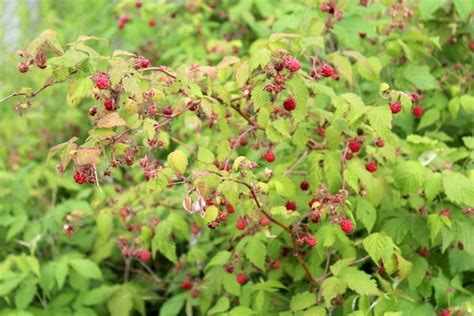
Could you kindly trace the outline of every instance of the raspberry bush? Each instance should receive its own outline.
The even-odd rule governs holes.
[[[110,50],[103,38],[84,34],[68,44],[56,31],[46,30],[19,52],[16,78],[21,78],[21,87],[10,87],[1,101],[6,123],[1,173],[0,236],[5,245],[0,251],[0,315],[276,315],[469,315],[474,307],[473,295],[474,243],[474,212],[472,56],[472,4],[467,1],[321,1],[317,4],[291,0],[274,2],[191,1],[169,4],[146,1],[120,1],[114,8],[115,17],[103,22],[114,28]],[[23,117],[13,117],[13,109]]]

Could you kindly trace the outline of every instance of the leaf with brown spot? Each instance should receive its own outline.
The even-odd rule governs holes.
[[[126,121],[122,118],[120,117],[118,113],[114,112],[108,114],[104,117],[97,121],[96,126],[96,127],[101,128],[108,128],[126,125]]]

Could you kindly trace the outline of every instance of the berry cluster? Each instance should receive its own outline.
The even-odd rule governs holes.
[[[45,55],[43,51],[39,50],[34,56],[28,54],[24,51],[18,51],[17,54],[25,60],[21,62],[18,65],[18,71],[21,73],[25,73],[29,71],[30,66],[36,65],[39,69],[45,69],[47,66],[47,60]]]

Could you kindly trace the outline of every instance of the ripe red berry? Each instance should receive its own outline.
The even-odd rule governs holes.
[[[353,157],[353,152],[349,151],[346,151],[344,158],[347,160],[351,160]]]
[[[286,209],[289,211],[295,211],[297,208],[296,203],[292,201],[287,201],[285,205]]]
[[[126,24],[125,22],[121,21],[119,21],[118,26],[119,31],[120,30],[124,28]]]
[[[300,62],[295,58],[291,56],[287,56],[285,60],[285,68],[286,68],[292,72],[297,72],[299,69],[300,71],[301,66]]]
[[[422,116],[424,111],[423,110],[423,109],[421,105],[419,105],[415,106],[412,110],[412,114],[416,117],[420,117]]]
[[[306,244],[310,247],[315,247],[317,245],[317,241],[315,237],[313,236],[306,236],[306,240],[305,238]]]
[[[141,8],[143,6],[143,2],[139,0],[138,0],[135,2],[135,6],[138,8]]]
[[[244,218],[240,218],[237,220],[236,227],[239,230],[244,230],[246,228],[247,224],[245,219]]]
[[[21,62],[20,64],[19,62],[18,69],[20,73],[24,73],[28,72],[29,68],[27,64],[23,62]]]
[[[411,102],[415,102],[419,100],[420,98],[420,96],[415,92],[411,93],[410,94],[410,98]]]
[[[309,188],[309,182],[308,182],[305,180],[301,182],[300,185],[300,189],[303,191],[307,191]]]
[[[264,159],[269,163],[273,162],[275,159],[275,154],[273,152],[269,151],[270,152],[266,152],[263,156]]]
[[[147,68],[149,65],[149,60],[147,59],[142,59],[141,58],[140,63],[141,68]]]
[[[221,212],[218,217],[219,220],[222,221],[226,221],[227,219],[227,213],[225,212]]]
[[[129,16],[125,15],[124,15],[120,17],[119,20],[124,23],[128,23],[130,20]]]
[[[149,27],[154,28],[156,25],[156,20],[152,19],[151,21],[150,19],[148,23]]]
[[[290,97],[284,101],[283,105],[285,109],[285,110],[289,111],[293,111],[296,107],[296,102],[294,98]]]
[[[151,255],[150,251],[146,250],[141,250],[139,254],[140,259],[145,262],[149,261],[151,259]]]
[[[473,41],[469,43],[469,48],[471,52],[474,52],[474,41]]]
[[[383,139],[379,137],[377,138],[376,138],[374,142],[376,146],[380,148],[384,147],[385,143]]]
[[[162,114],[169,116],[173,114],[171,113],[173,113],[171,108],[169,107],[164,107],[162,111]]]
[[[281,62],[277,62],[274,66],[274,69],[278,72],[280,72],[285,67],[285,63]]]
[[[325,128],[321,126],[318,128],[318,135],[322,137],[324,137],[326,134],[326,128]]]
[[[264,217],[260,219],[260,225],[265,226],[271,225],[270,224],[271,222],[269,218],[268,217]]]
[[[447,208],[446,208],[441,211],[440,212],[440,216],[445,216],[443,217],[451,218],[451,214],[449,209]]]
[[[188,280],[184,280],[181,284],[181,288],[185,290],[188,290],[192,288],[192,281]]]
[[[361,143],[358,141],[353,139],[348,141],[348,146],[352,153],[356,153],[360,151],[361,147]]]
[[[89,115],[91,116],[95,116],[97,113],[97,108],[95,107],[91,107],[88,111]]]
[[[396,102],[394,102],[390,104],[390,108],[392,113],[395,114],[399,113],[400,112],[402,107],[400,103]]]
[[[108,87],[110,83],[108,77],[105,75],[99,75],[95,80],[96,87],[101,90],[102,90]]]
[[[104,108],[108,111],[113,111],[114,109],[114,102],[112,98],[106,98],[104,101]]]
[[[275,76],[274,80],[276,84],[280,85],[280,84],[284,83],[285,80],[283,76],[279,75],[275,75]]]
[[[86,182],[86,177],[82,172],[78,171],[76,171],[73,177],[75,182],[78,184],[82,184]]]
[[[308,205],[311,209],[313,206],[313,204],[316,204],[314,203],[319,202],[319,199],[317,198],[313,198],[309,201]]]
[[[376,171],[377,169],[377,163],[375,162],[368,162],[365,166],[366,170],[372,173]]]
[[[275,269],[279,269],[281,265],[280,262],[280,260],[275,260],[272,264],[272,268]]]
[[[429,257],[430,253],[430,250],[426,247],[421,247],[418,251],[419,255],[423,257]]]
[[[340,225],[341,229],[347,234],[348,234],[352,233],[353,229],[353,224],[351,220],[345,219],[340,223]]]
[[[235,211],[235,209],[232,204],[228,203],[227,202],[226,207],[227,211],[230,213],[234,213]]]
[[[451,316],[451,312],[448,310],[444,310],[440,312],[439,311],[438,316]]]
[[[123,247],[121,250],[122,257],[123,256],[125,257],[130,256],[131,252],[130,248],[126,247]]]
[[[243,285],[242,284],[246,283],[247,279],[247,276],[241,273],[240,273],[236,276],[236,280],[239,284]]]
[[[329,64],[325,64],[321,67],[320,72],[323,77],[329,77],[333,76],[334,72],[334,68],[330,65]]]

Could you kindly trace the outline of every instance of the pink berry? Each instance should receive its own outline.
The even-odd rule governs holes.
[[[135,2],[135,6],[138,8],[141,8],[143,6],[143,2],[138,0]]]
[[[222,222],[227,220],[227,213],[225,212],[221,212],[218,217],[219,220],[222,221]]]
[[[106,98],[104,101],[104,108],[108,111],[113,111],[114,109],[114,103],[113,99],[109,98]]]
[[[400,103],[394,102],[390,104],[390,108],[392,113],[395,114],[399,113],[400,112],[402,107]]]
[[[375,162],[368,162],[365,166],[366,170],[372,173],[376,171],[377,169],[377,163]]]
[[[148,24],[150,28],[154,28],[155,27],[157,23],[156,24],[156,20],[152,19],[153,20],[149,20]]]
[[[151,259],[151,255],[150,251],[146,250],[142,250],[141,252],[140,250],[140,254],[139,256],[142,261],[146,262],[150,260]]]
[[[141,58],[140,63],[141,68],[147,68],[149,65],[149,60],[147,59],[142,59]]]
[[[292,72],[297,72],[299,69],[300,71],[301,66],[300,62],[295,58],[291,56],[287,56],[287,57],[285,60],[285,68],[286,68]]]
[[[235,212],[235,209],[232,204],[228,203],[227,202],[226,207],[227,211],[232,214],[233,213]]]
[[[384,147],[385,143],[383,139],[379,137],[377,138],[376,138],[374,143],[375,143],[376,146],[380,148]]]
[[[244,230],[246,228],[247,224],[245,219],[244,218],[240,218],[237,220],[236,227],[239,230]]]
[[[27,64],[25,62],[21,62],[18,66],[18,69],[20,73],[24,73],[28,72],[29,68]]]
[[[266,226],[270,225],[271,222],[269,218],[268,217],[264,217],[260,219],[260,223],[262,226]]]
[[[471,52],[474,52],[474,41],[473,41],[469,43],[469,48]]]
[[[97,77],[95,81],[96,87],[101,90],[102,90],[108,87],[110,83],[108,77],[105,75],[101,75]]]
[[[172,113],[173,113],[171,108],[169,107],[164,107],[162,111],[163,115],[167,115],[168,116],[172,115]]]
[[[296,102],[294,98],[290,97],[284,101],[283,105],[285,109],[285,110],[289,111],[293,111],[296,107]]]
[[[78,184],[82,184],[85,183],[86,179],[86,177],[82,172],[78,171],[76,171],[73,177],[75,182]]]
[[[306,244],[310,247],[315,247],[317,245],[317,241],[315,237],[313,236],[307,236],[306,239]]]
[[[345,219],[340,223],[340,225],[341,229],[347,234],[348,234],[352,233],[353,229],[353,224],[351,220]]]

